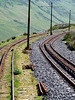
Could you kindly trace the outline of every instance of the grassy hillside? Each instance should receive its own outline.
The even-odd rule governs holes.
[[[0,41],[5,40],[8,38],[12,37],[10,36],[18,35],[22,33],[27,32],[27,22],[28,18],[27,20],[28,12],[28,0],[0,0]],[[43,6],[50,6],[50,2],[47,0],[31,0],[31,33],[35,31],[37,32],[42,31],[46,29],[49,29],[50,25],[50,7],[40,7]],[[63,7],[57,8],[59,7],[53,7],[53,25],[63,23],[68,23],[68,13],[71,8],[72,12],[72,18],[71,23],[74,23],[75,21],[75,11],[72,9],[75,9],[75,4],[74,0],[49,0],[53,2],[53,6],[57,6],[61,5]]]

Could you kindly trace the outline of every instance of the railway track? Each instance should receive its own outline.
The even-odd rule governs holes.
[[[53,66],[60,72],[62,76],[64,76],[69,83],[75,88],[75,64],[64,57],[60,54],[54,49],[53,44],[56,40],[68,32],[63,32],[65,33],[58,34],[53,36],[48,39],[43,41],[40,45],[40,48],[43,53],[47,59],[48,59],[52,66]]]
[[[1,53],[0,57],[1,55],[0,62],[0,76],[1,78],[1,73],[3,69],[3,65],[7,54],[10,49],[10,48],[23,41],[27,40],[26,36],[25,38],[22,38],[13,42],[8,44],[9,45],[6,45],[1,48],[0,49],[0,55]],[[46,34],[48,32],[46,31],[45,33],[42,33],[32,36],[29,37],[31,38],[35,37]],[[61,31],[56,31],[59,32]]]
[[[12,44],[10,44],[8,46],[5,46],[4,48],[0,49],[4,51],[3,57],[2,57],[2,62],[1,61],[0,72],[2,71],[3,66],[5,59],[8,52],[12,47],[15,46],[16,44],[19,44],[25,42],[27,40],[27,38],[25,38],[18,40],[12,43]],[[54,40],[51,42],[51,45],[49,45],[49,43],[48,43],[50,40],[45,40],[45,44],[43,44],[43,46],[45,45],[45,49],[44,49],[44,47],[43,48],[44,50],[46,49],[46,43],[48,47],[50,46],[50,48],[53,48],[53,44],[56,41]],[[14,84],[14,81],[13,81],[13,69],[12,69],[12,93],[13,93],[12,95],[12,98],[14,98],[14,94],[13,91],[15,91],[13,89],[14,88],[14,85],[13,84]],[[75,86],[75,82],[73,82],[73,80],[71,81],[71,80],[68,80],[69,78],[67,77],[66,79],[71,83],[72,85]],[[45,34],[44,32],[43,34],[38,34],[39,35],[31,36],[30,38],[37,37],[37,36]],[[53,37],[53,39],[55,38],[58,39],[60,37],[60,35],[62,36],[62,34],[56,35],[59,36],[59,37],[56,38],[56,36]],[[12,65],[13,65],[13,55],[12,55]],[[70,64],[74,65],[74,63],[70,62]],[[40,45],[41,46],[40,48],[41,48],[42,51],[42,44]],[[64,74],[65,77],[67,76]],[[64,33],[63,35],[67,33]],[[14,100],[14,99],[11,99]],[[69,61],[68,62],[69,63]],[[0,73],[0,74],[2,74]],[[52,40],[52,39],[51,39]],[[43,42],[44,43],[44,42]],[[47,43],[46,42],[47,42]],[[48,46],[49,45],[49,46]],[[15,50],[15,49],[14,49]],[[14,53],[14,52],[13,52]],[[60,55],[60,54],[59,54]],[[54,66],[54,65],[53,65]],[[70,70],[71,71],[71,70]],[[74,74],[75,75],[75,74]]]
[[[9,44],[1,49],[0,52],[0,53],[3,52],[1,59],[0,66],[0,79],[1,77],[1,72],[3,71],[3,67],[6,56],[8,52],[11,48],[11,47],[15,46],[15,45],[27,40],[27,38],[23,38],[18,40],[17,40],[10,44]],[[43,33],[41,34],[37,34],[29,37],[31,38],[38,37],[38,36],[46,34],[47,33]]]
[[[27,41],[27,38],[25,38],[18,40],[12,43],[13,43],[8,45],[8,47],[6,46],[0,50],[3,50],[4,52],[3,56],[2,56],[2,62],[1,62],[1,66],[0,66],[0,76],[3,69],[4,62],[6,57],[10,49],[12,49],[13,46],[15,46],[14,49],[13,49],[14,51],[12,52],[12,59],[11,59],[11,69],[12,69],[11,74],[12,75],[12,79],[11,79],[11,99],[14,100],[14,74],[13,74],[13,67],[14,67],[13,62],[14,62],[14,53],[16,49],[18,46],[24,43]],[[43,33],[43,34],[37,34],[38,35],[30,36],[30,38],[34,38],[34,37],[37,37],[41,35],[43,35],[47,33]],[[15,46],[16,45],[16,46]]]
[[[4,55],[4,54],[8,48],[9,47],[14,44],[15,45],[19,42],[21,42],[27,39],[28,38],[23,38],[16,40],[13,42],[6,45],[2,47],[0,47],[0,56],[3,56],[1,57],[0,58],[0,66]],[[67,29],[63,29],[61,30],[53,31],[53,33],[59,32],[58,33],[63,31],[67,31]],[[39,34],[37,34],[38,37],[38,35],[42,35],[44,33],[44,34],[48,32],[49,31],[45,31],[43,32],[42,32]],[[30,38],[37,36],[36,35],[35,36],[31,36]]]

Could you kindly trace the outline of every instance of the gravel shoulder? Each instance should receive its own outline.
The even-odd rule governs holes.
[[[46,59],[42,53],[39,47],[39,44],[46,39],[50,37],[51,36],[47,36],[43,38],[40,38],[42,39],[35,41],[37,42],[32,43],[31,47],[32,49],[30,55],[30,59],[33,64],[34,64],[35,68],[34,75],[39,83],[39,81],[41,81],[45,84],[48,90],[49,91],[47,95],[46,94],[44,100],[74,100],[75,98],[75,93],[71,86],[68,85],[68,84],[60,75],[51,65]],[[68,50],[69,51],[67,51],[67,47],[65,48],[64,45],[66,45],[62,42],[61,41],[62,45],[62,46],[61,45],[60,43],[60,45],[61,47],[64,46],[62,47],[69,53],[67,53],[68,55],[67,56],[71,56],[71,54],[72,52]],[[60,40],[60,38],[57,42],[57,43],[54,43],[54,47],[58,49],[57,50],[61,51],[57,48],[60,48],[58,42],[59,44]],[[62,48],[61,49],[62,54],[67,55],[65,54],[64,53],[64,49],[63,51]],[[74,51],[72,55],[75,57],[75,54]],[[75,58],[73,58],[74,60],[75,62]],[[67,57],[69,58],[71,57]]]

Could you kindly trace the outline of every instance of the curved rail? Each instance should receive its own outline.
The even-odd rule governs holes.
[[[68,59],[66,58],[54,49],[53,44],[56,40],[60,38],[62,36],[58,37],[51,42],[50,47],[61,57],[73,66],[75,67],[75,63],[74,63]]]
[[[54,50],[54,48],[50,49],[47,44],[49,43],[49,41],[51,41],[53,38],[51,38],[46,41],[45,46],[47,50],[52,56],[56,61],[63,65],[65,68],[67,68],[68,71],[75,76],[75,69],[69,64],[67,62],[65,62],[65,60],[66,58],[64,57],[64,58],[61,56],[63,58],[62,60],[59,56],[54,53],[54,51],[51,50]],[[72,63],[68,61],[69,63]],[[72,64],[73,66],[75,65]],[[61,37],[62,35],[60,36]],[[50,46],[52,46],[50,45]],[[64,35],[64,34],[63,34]],[[65,58],[65,59],[64,58]],[[64,60],[63,60],[64,59]]]
[[[58,60],[58,57],[55,55],[55,53],[51,50],[50,49],[47,44],[49,43],[49,41],[52,41],[52,39],[56,38],[56,37],[61,37],[62,35],[66,34],[67,32],[66,33],[65,32],[57,35],[55,35],[50,38],[43,41],[42,43],[40,44],[40,48],[41,50],[45,56],[54,67],[68,80],[68,82],[72,84],[73,87],[75,87],[75,82],[68,77],[50,58],[47,53],[49,53],[52,56],[56,57],[56,59],[58,60],[58,62],[61,62],[62,61],[64,66],[67,66],[68,67],[68,69],[72,70],[72,73],[75,72],[75,69],[74,69],[66,63],[66,65],[65,65],[64,61],[61,60],[61,59]],[[44,46],[45,46],[45,49],[44,49]],[[52,42],[51,44],[53,44]],[[48,52],[46,53],[46,52]],[[65,59],[66,59],[66,58]],[[73,64],[73,63],[72,63]]]

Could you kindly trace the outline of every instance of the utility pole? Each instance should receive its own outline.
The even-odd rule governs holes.
[[[51,1],[51,16],[50,27],[50,35],[52,35],[52,11],[53,3]]]
[[[71,13],[71,9],[69,12],[69,29],[68,29],[70,32],[70,25]]]
[[[28,29],[27,42],[27,49],[29,49],[29,41],[30,29],[30,1],[32,0],[29,0],[29,4],[28,11]]]
[[[63,7],[61,6],[53,6],[53,2],[51,2],[51,6],[40,6],[43,7],[51,7],[51,15],[50,26],[50,35],[52,35],[52,8],[55,7]]]

